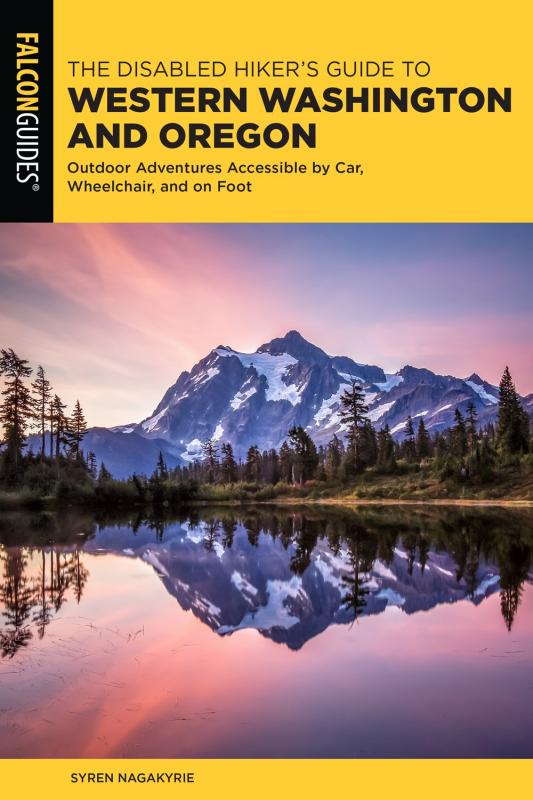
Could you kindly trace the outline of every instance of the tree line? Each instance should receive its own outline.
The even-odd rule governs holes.
[[[104,504],[119,495],[124,502],[177,504],[194,498],[202,485],[302,486],[314,482],[332,485],[348,485],[365,471],[392,476],[400,470],[423,466],[442,481],[450,479],[478,484],[492,480],[498,467],[515,463],[531,450],[530,423],[507,366],[499,383],[498,423],[479,427],[475,403],[469,401],[464,412],[456,407],[453,426],[443,432],[429,433],[422,415],[406,418],[401,442],[395,441],[388,424],[377,430],[370,419],[363,389],[356,380],[341,394],[339,412],[340,429],[325,446],[318,446],[303,426],[293,426],[279,449],[260,450],[257,445],[250,446],[244,460],[236,460],[231,442],[204,441],[201,458],[186,466],[169,469],[161,453],[151,476],[134,475],[127,481],[116,481],[104,464],[98,465],[94,452],[84,453],[82,444],[88,426],[78,399],[70,413],[48,379],[41,365],[35,371],[11,349],[1,349],[0,376],[3,380],[0,420],[3,431],[0,456],[0,489],[15,490],[24,486],[35,492],[81,503],[95,500]],[[26,452],[29,432],[38,435],[40,444],[37,451]]]
[[[362,387],[355,381],[341,394],[339,416],[344,438],[335,434],[327,445],[317,447],[309,433],[301,426],[294,426],[289,430],[287,439],[278,450],[272,449],[261,451],[256,445],[250,446],[243,462],[237,462],[230,442],[220,444],[211,439],[203,443],[203,458],[186,467],[178,467],[169,474],[161,453],[156,471],[164,479],[190,480],[210,484],[227,484],[246,482],[274,485],[279,482],[300,486],[310,480],[347,483],[369,468],[384,474],[394,474],[400,464],[411,465],[431,464],[436,474],[443,479],[454,477],[461,480],[482,482],[491,479],[495,465],[509,463],[530,451],[530,420],[523,408],[507,366],[500,381],[497,425],[489,424],[481,428],[478,424],[476,405],[470,401],[463,412],[458,406],[455,410],[453,425],[447,430],[430,434],[421,415],[418,420],[409,415],[404,425],[402,441],[395,441],[388,424],[377,430],[368,417],[368,408]]]
[[[0,462],[0,487],[13,488],[23,483],[28,471],[39,472],[35,468],[39,464],[41,476],[45,479],[48,472],[54,480],[71,464],[78,468],[73,472],[81,478],[96,470],[96,458],[92,452],[85,459],[81,445],[87,429],[85,415],[78,399],[70,414],[66,413],[67,406],[53,389],[42,366],[38,366],[35,372],[26,360],[21,358],[11,348],[0,350],[0,375],[3,379],[4,387],[1,393],[0,420],[2,431]],[[30,432],[36,433],[40,440],[38,454],[24,453]]]

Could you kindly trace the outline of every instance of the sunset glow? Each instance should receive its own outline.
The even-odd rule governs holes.
[[[524,225],[52,225],[3,225],[0,229],[0,318],[2,347],[12,347],[34,365],[42,363],[56,389],[70,406],[79,396],[91,425],[110,425],[137,421],[151,414],[166,388],[185,370],[221,343],[246,352],[293,328],[331,354],[341,354],[394,371],[408,364],[462,377],[475,372],[495,383],[507,362],[522,394],[533,391],[533,316],[532,227]]]

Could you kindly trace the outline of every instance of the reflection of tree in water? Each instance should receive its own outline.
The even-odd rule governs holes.
[[[366,604],[366,598],[370,590],[365,586],[377,555],[377,538],[370,533],[366,528],[357,525],[350,527],[346,539],[348,564],[350,571],[348,575],[343,575],[342,580],[348,589],[341,601],[345,608],[353,611],[353,622],[357,620],[358,615],[362,612]]]
[[[203,545],[206,550],[210,553],[214,548],[214,546],[218,539],[219,526],[219,522],[216,518],[212,520],[208,520],[205,524],[205,536],[203,541]]]
[[[153,518],[148,519],[145,523],[149,529],[155,533],[157,543],[158,542],[162,542],[163,540],[165,530],[168,526],[168,522],[165,522],[165,520],[158,516],[154,516]]]
[[[263,527],[262,520],[256,516],[252,516],[245,519],[244,524],[247,534],[248,540],[251,546],[257,547],[259,542],[259,537],[262,531]]]
[[[19,648],[27,645],[32,636],[29,624],[30,617],[33,605],[33,591],[25,572],[27,565],[27,559],[21,548],[10,548],[2,554],[3,572],[0,596],[5,608],[3,615],[6,619],[6,625],[0,636],[0,644],[3,656],[13,657]]]
[[[518,541],[509,536],[505,541],[501,543],[499,564],[500,572],[500,607],[507,629],[511,631],[519,607],[524,584],[527,578],[531,560],[531,550],[524,542]]]
[[[511,585],[500,591],[500,601],[501,611],[507,628],[509,632],[511,631],[520,602],[523,585]]]
[[[304,516],[300,515],[296,515],[294,519],[294,529],[293,540],[295,544],[295,551],[290,562],[290,569],[295,574],[301,576],[311,563],[312,554],[316,546],[320,532],[315,521],[309,520]]]
[[[135,537],[142,528],[154,531],[157,540],[162,542],[166,529],[178,520],[190,530],[200,529],[206,551],[233,548],[243,534],[261,557],[260,546],[268,535],[288,552],[291,573],[301,576],[313,567],[313,557],[318,541],[321,548],[328,547],[332,557],[343,559],[347,568],[342,579],[341,606],[350,611],[354,620],[364,611],[369,592],[368,579],[376,558],[390,567],[395,559],[395,549],[401,543],[407,556],[406,565],[409,576],[416,574],[411,586],[415,592],[420,576],[435,581],[435,571],[431,569],[432,553],[445,553],[453,559],[455,566],[454,578],[477,603],[487,591],[477,592],[482,576],[498,571],[500,579],[500,607],[507,629],[511,630],[517,615],[533,552],[533,515],[490,510],[423,509],[419,511],[392,509],[346,511],[341,509],[261,507],[247,507],[242,509],[184,508],[174,514],[134,512],[124,517],[98,516],[98,526],[127,525]],[[30,642],[33,633],[36,639],[44,636],[50,622],[70,597],[80,602],[89,573],[83,565],[78,531],[85,530],[84,538],[92,536],[96,532],[95,518],[54,515],[33,515],[18,521],[5,515],[0,520],[0,599],[5,607],[0,642],[2,656],[10,657]],[[59,546],[47,547],[49,541],[59,542]]]
[[[292,543],[293,539],[293,518],[289,515],[283,515],[278,526],[279,536],[282,546],[286,551]]]
[[[427,563],[429,558],[430,546],[430,542],[423,533],[421,533],[418,540],[418,544],[419,562],[421,566],[421,571],[423,575]]]
[[[483,541],[483,532],[479,525],[473,520],[463,520],[460,525],[449,535],[450,539],[449,551],[453,558],[456,566],[456,578],[457,582],[464,580],[466,584],[469,596],[473,598],[479,582],[478,577]]]
[[[402,544],[407,557],[407,572],[409,576],[413,575],[414,566],[416,562],[417,546],[417,541],[418,537],[417,532],[410,532],[402,536]]]
[[[232,518],[224,517],[221,522],[223,532],[222,545],[225,549],[231,549],[237,527],[237,521]]]
[[[80,603],[84,588],[89,575],[89,571],[81,562],[79,550],[76,550],[71,566],[72,583],[74,596],[78,604]]]
[[[498,568],[500,581],[500,609],[507,628],[510,632],[515,620],[524,586],[533,558],[533,538],[530,521],[526,522],[508,513],[490,515],[485,512],[469,515],[463,515],[459,524],[447,520],[443,526],[445,533],[440,545],[454,558],[456,566],[456,581],[465,581],[469,596],[473,598],[479,584],[478,573],[482,557],[486,562],[495,564]]]
[[[38,581],[36,603],[37,610],[33,618],[36,624],[39,637],[42,640],[47,626],[51,620],[52,616],[52,605],[49,603],[47,593],[48,588],[46,581],[46,555],[43,549],[41,555],[42,560],[40,573]]]
[[[69,589],[79,604],[89,573],[81,561],[79,549],[73,552],[64,552],[51,548],[48,553],[43,548],[40,552],[40,562],[38,574],[34,576],[28,575],[28,549],[20,547],[9,547],[0,552],[0,557],[3,567],[0,589],[0,599],[4,607],[2,615],[6,621],[0,635],[0,645],[2,657],[13,657],[20,648],[26,646],[33,636],[31,625],[33,623],[40,639],[44,637],[45,632],[55,613],[57,614],[67,600]]]

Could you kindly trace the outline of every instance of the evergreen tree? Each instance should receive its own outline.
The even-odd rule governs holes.
[[[262,474],[262,479],[266,484],[275,485],[280,479],[279,456],[274,448],[273,448],[263,453],[262,462],[263,467]]]
[[[411,415],[409,415],[406,421],[403,432],[404,434],[403,450],[405,458],[410,464],[416,461],[416,448],[414,427]]]
[[[26,443],[26,433],[28,424],[34,415],[34,408],[30,391],[24,380],[31,375],[32,370],[27,361],[18,357],[12,349],[2,350],[0,360],[0,374],[4,379],[5,387],[2,392],[3,401],[0,407],[0,418],[4,431],[3,442],[6,448],[4,459],[9,471],[17,472],[19,467],[23,449]]]
[[[63,403],[57,394],[55,394],[51,404],[51,450],[55,438],[55,456],[57,460],[61,452],[61,446],[65,444],[65,433],[67,425],[67,420],[64,412],[67,405]]]
[[[423,417],[421,417],[418,425],[418,429],[416,439],[416,454],[419,460],[427,459],[431,454],[431,444],[429,436],[426,429]]]
[[[483,430],[483,436],[489,439],[491,443],[495,443],[497,438],[496,433],[496,426],[492,423],[488,423]]]
[[[475,404],[471,401],[467,404],[466,415],[466,433],[468,450],[471,455],[475,452],[479,441],[477,431],[477,410]]]
[[[378,457],[378,445],[375,431],[369,419],[365,419],[360,429],[359,440],[359,455],[361,467],[364,469],[375,465]]]
[[[287,442],[285,441],[280,448],[279,457],[279,468],[281,480],[286,483],[290,483],[292,479],[292,452]]]
[[[338,479],[343,456],[343,448],[342,443],[335,433],[333,439],[327,444],[325,459],[325,471],[327,479],[334,481]]]
[[[207,471],[207,483],[214,483],[218,469],[218,459],[217,455],[218,451],[214,440],[210,439],[210,440],[205,441],[202,447],[204,455],[204,461]]]
[[[102,485],[103,484],[107,483],[112,480],[112,475],[106,467],[102,461],[98,475],[98,484]]]
[[[491,480],[494,476],[494,468],[496,460],[496,455],[493,442],[489,437],[484,437],[476,451],[474,467],[475,476],[479,481],[484,482]]]
[[[83,411],[78,399],[76,401],[72,414],[66,421],[64,428],[63,438],[66,445],[68,447],[69,455],[76,460],[79,460],[81,456],[81,443],[87,430],[87,426]]]
[[[341,421],[347,428],[347,439],[348,443],[347,462],[348,472],[357,472],[361,467],[361,462],[359,450],[360,438],[360,432],[365,420],[368,411],[368,407],[365,403],[364,393],[361,387],[356,381],[352,381],[351,388],[344,391],[340,399],[340,411],[339,413]]]
[[[499,385],[498,431],[499,440],[503,440],[507,436],[512,424],[512,418],[515,411],[515,388],[508,366],[506,366]]]
[[[220,465],[222,480],[225,483],[235,483],[237,480],[237,465],[234,457],[232,445],[229,442],[222,445],[221,450],[222,454],[221,465]]]
[[[435,435],[434,446],[434,450],[436,457],[437,462],[440,466],[447,457],[449,453],[449,449],[448,442],[446,438],[443,434],[438,433]]]
[[[160,476],[159,470],[157,467],[150,477],[148,483],[151,503],[155,506],[161,506],[164,501],[164,489],[163,482]],[[155,530],[158,532],[158,525],[159,521],[157,518],[153,524]]]
[[[245,477],[247,481],[254,482],[259,482],[261,473],[261,455],[257,445],[252,445],[248,450],[245,463]]]
[[[523,409],[507,366],[506,365],[499,387],[498,432],[498,442],[504,453],[511,455],[526,452],[529,447],[529,421],[527,415]]]
[[[454,416],[454,425],[451,432],[452,454],[456,459],[461,460],[466,456],[468,445],[467,431],[464,418],[459,408],[456,408]]]
[[[147,490],[147,484],[146,480],[143,476],[141,477],[134,473],[131,478],[131,480],[137,494],[137,497],[140,502],[145,502]]]
[[[53,396],[48,406],[49,437],[49,456],[52,460],[54,453],[54,398]]]
[[[302,483],[312,478],[318,465],[318,456],[316,446],[311,438],[301,426],[294,426],[289,431],[289,440],[293,455],[293,483]]]
[[[32,385],[35,409],[38,421],[39,430],[41,437],[41,461],[44,460],[46,445],[46,431],[47,413],[52,395],[52,390],[50,382],[46,378],[44,370],[42,366],[38,366],[35,380]]]
[[[325,468],[324,448],[320,445],[318,453],[319,462],[315,474],[316,480],[323,482],[327,480],[327,476]]]
[[[90,476],[93,480],[96,480],[98,472],[96,455],[93,451],[89,451],[87,458],[87,466],[88,472]]]
[[[393,472],[396,468],[396,463],[394,443],[388,423],[378,434],[378,454],[377,465],[379,470],[386,472]]]
[[[162,451],[160,451],[156,467],[156,472],[160,480],[160,481],[164,481],[168,480],[169,475],[167,466],[165,461],[163,455]]]

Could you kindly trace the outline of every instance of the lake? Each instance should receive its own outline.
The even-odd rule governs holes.
[[[533,757],[533,510],[415,506],[365,507],[354,510],[329,506],[249,508],[193,508],[175,516],[52,514],[3,514],[0,519],[0,756],[14,757]]]

